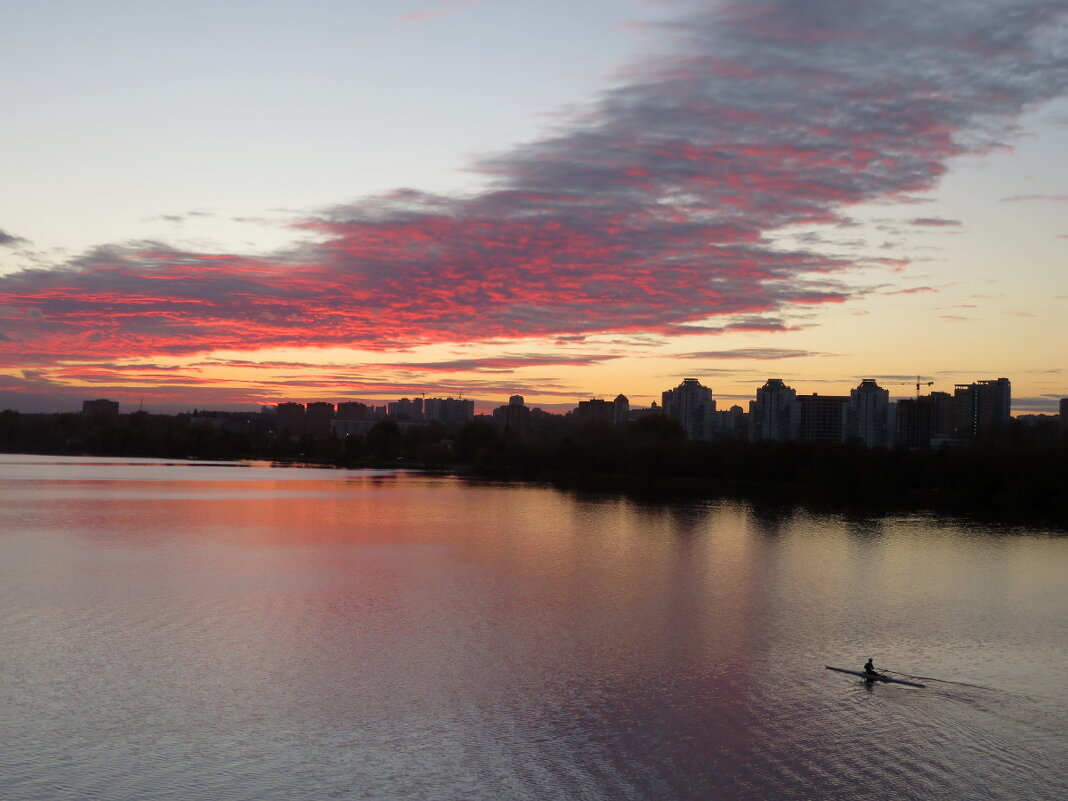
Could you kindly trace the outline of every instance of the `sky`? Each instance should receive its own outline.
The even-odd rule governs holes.
[[[746,404],[768,377],[781,377],[800,393],[845,394],[863,378],[875,378],[897,398],[982,379],[1011,378],[1014,413],[1054,412],[1068,385],[1068,0],[540,0],[301,0],[163,3],[140,0],[0,0],[0,155],[0,409],[74,411],[89,397],[118,399],[125,410],[250,409],[287,400],[382,403],[401,397],[465,397],[486,412],[518,393],[531,405],[559,412],[587,398],[625,396],[644,407],[688,376],[712,388],[720,409]]]

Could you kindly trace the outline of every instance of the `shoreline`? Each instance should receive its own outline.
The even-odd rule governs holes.
[[[621,495],[660,502],[690,502],[705,499],[728,499],[750,503],[756,508],[775,509],[803,508],[823,513],[883,515],[906,514],[942,514],[965,520],[1010,527],[1041,527],[1068,536],[1068,486],[1060,495],[1038,498],[1021,491],[983,492],[969,489],[899,488],[871,484],[729,479],[708,476],[553,469],[522,470],[505,467],[492,469],[469,463],[447,464],[391,460],[322,460],[302,458],[278,459],[255,457],[226,459],[128,454],[48,453],[21,450],[0,452],[4,455],[98,459],[149,459],[178,463],[265,463],[273,466],[345,470],[389,470],[452,476],[477,483],[490,482],[551,486],[559,490]]]

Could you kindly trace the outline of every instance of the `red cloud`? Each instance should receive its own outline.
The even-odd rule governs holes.
[[[290,346],[347,346],[383,350],[418,344],[535,337],[577,337],[602,332],[674,334],[781,325],[762,322],[794,306],[842,302],[851,292],[834,279],[854,262],[803,250],[783,251],[769,244],[769,233],[791,225],[845,223],[844,211],[854,204],[900,198],[934,186],[954,155],[982,152],[1004,135],[1027,105],[1068,92],[1068,71],[1057,57],[1063,3],[1035,0],[952,3],[952,15],[939,3],[843,3],[826,0],[768,0],[715,7],[681,25],[680,54],[641,72],[555,134],[476,164],[493,186],[472,196],[437,196],[407,190],[326,211],[301,223],[320,240],[270,257],[184,252],[158,245],[102,248],[62,267],[0,276],[0,341],[0,356],[8,366],[55,363],[76,356],[94,359]],[[953,225],[954,221],[917,217],[916,225]]]

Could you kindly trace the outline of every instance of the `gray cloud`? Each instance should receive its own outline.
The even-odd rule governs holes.
[[[25,239],[12,235],[1,229],[0,230],[0,246],[15,246],[23,244],[27,242]]]
[[[1038,413],[1052,415],[1057,415],[1059,412],[1059,398],[1065,396],[1057,396],[1043,395],[1030,397],[1024,396],[1012,398],[1013,412],[1017,414],[1022,413]]]
[[[1002,198],[1000,202],[1022,202],[1033,201],[1059,203],[1068,203],[1068,194],[1023,194]]]
[[[962,221],[936,217],[918,217],[910,220],[909,224],[914,226],[923,227],[961,227]]]

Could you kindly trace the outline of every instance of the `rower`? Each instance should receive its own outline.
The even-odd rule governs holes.
[[[873,663],[873,659],[869,658],[869,660],[865,663],[864,668],[864,672],[868,674],[877,675],[877,672],[874,667]]]

